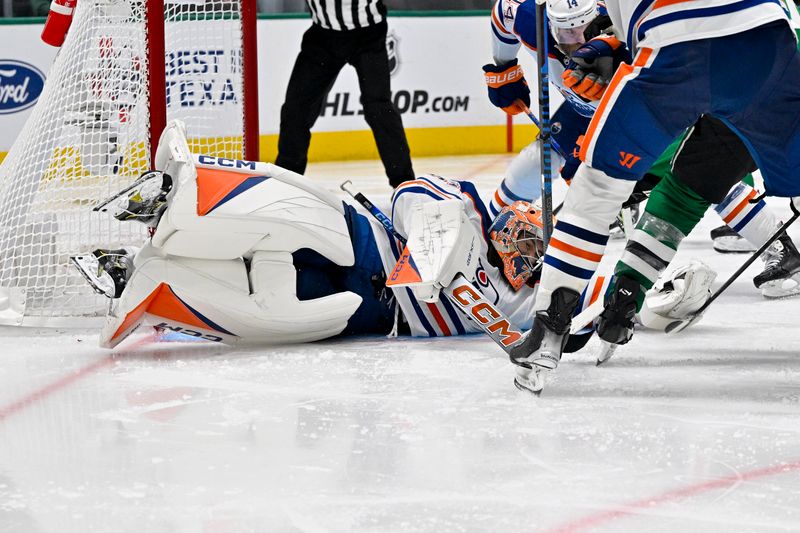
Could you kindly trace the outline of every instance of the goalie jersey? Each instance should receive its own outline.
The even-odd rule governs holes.
[[[516,292],[505,279],[502,269],[491,264],[487,258],[491,244],[488,232],[493,218],[472,182],[450,180],[434,175],[424,175],[413,181],[405,182],[396,189],[392,199],[392,220],[397,232],[408,237],[408,223],[413,210],[418,203],[457,199],[462,202],[468,218],[482,237],[480,244],[480,256],[473,283],[485,297],[505,313],[514,324],[525,330],[532,328],[534,299],[537,285],[526,285]],[[419,301],[408,287],[393,287],[394,295],[413,336],[448,336],[479,332],[480,328],[465,316],[443,296],[436,304]],[[389,273],[393,270],[403,251],[401,244],[380,225],[372,225],[385,271]],[[580,312],[604,294],[609,280],[603,276],[596,276],[590,282],[575,313]]]

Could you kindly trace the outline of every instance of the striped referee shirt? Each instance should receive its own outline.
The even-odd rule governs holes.
[[[306,0],[312,15],[314,23],[326,29],[340,31],[357,29],[375,25],[384,21],[386,16],[386,8],[382,0]]]

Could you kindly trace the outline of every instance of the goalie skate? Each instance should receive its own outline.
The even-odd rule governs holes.
[[[788,235],[784,235],[763,254],[766,261],[765,270],[754,278],[754,285],[761,290],[763,296],[769,298],[782,298],[800,294],[800,254]]]
[[[119,298],[125,288],[132,266],[133,253],[125,249],[112,250],[98,249],[90,254],[70,257],[71,261],[93,289],[99,294],[111,299]]]
[[[144,174],[131,185],[94,207],[92,211],[101,212],[112,211],[115,219],[122,221],[136,220],[154,228],[167,206],[167,196],[172,188],[172,177],[160,171],[149,171]]]

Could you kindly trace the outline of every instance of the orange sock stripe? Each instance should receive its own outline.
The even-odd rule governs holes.
[[[749,204],[750,200],[756,196],[756,192],[754,188],[729,214],[724,217],[725,224],[730,224],[743,209]]]
[[[557,249],[583,259],[599,263],[602,259],[602,254],[598,254],[586,251],[561,241],[552,236],[549,245]]]

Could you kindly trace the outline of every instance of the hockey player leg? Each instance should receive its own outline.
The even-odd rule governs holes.
[[[582,164],[577,172],[551,239],[544,262],[541,281],[535,303],[536,314],[533,327],[530,333],[530,351],[528,357],[512,359],[512,363],[519,365],[517,385],[535,392],[544,386],[544,375],[557,367],[575,308],[578,304],[580,295],[600,262],[608,239],[608,228],[623,202],[628,198],[635,185],[634,181],[613,179],[602,172]]]
[[[602,340],[614,344],[623,344],[629,341],[633,334],[635,315],[641,308],[646,292],[650,290],[672,260],[682,240],[700,220],[709,204],[685,185],[677,181],[671,174],[667,174],[652,191],[644,213],[615,268],[615,281],[598,324],[598,334]]]

